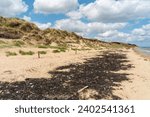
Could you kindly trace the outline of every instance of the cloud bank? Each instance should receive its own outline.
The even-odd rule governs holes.
[[[35,13],[51,14],[59,13],[63,13],[76,9],[78,6],[79,5],[78,0],[35,0],[34,3],[34,9]]]
[[[0,14],[1,16],[10,17],[16,16],[21,14],[22,13],[26,12],[28,9],[28,5],[26,4],[25,3],[23,0],[0,0]]]
[[[138,19],[145,18],[149,17],[150,19],[150,9],[149,4],[150,6],[150,0],[96,0],[95,2],[87,4],[88,5],[81,5],[80,7],[80,11],[84,16],[93,21],[108,22],[126,22],[126,21]]]

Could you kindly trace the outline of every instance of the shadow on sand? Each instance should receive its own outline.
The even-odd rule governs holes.
[[[21,100],[32,99],[38,100],[55,99],[55,100],[60,99],[114,99],[122,99],[119,97],[114,95],[113,92],[114,88],[112,87],[116,86],[119,87],[121,82],[126,80],[130,80],[126,76],[130,74],[115,73],[120,70],[126,70],[131,69],[132,65],[127,63],[128,61],[125,54],[112,52],[105,52],[102,54],[90,59],[87,59],[84,63],[80,64],[71,64],[67,66],[63,66],[59,67],[54,71],[50,71],[49,74],[51,74],[52,78],[39,78],[33,79],[27,78],[25,81],[9,83],[10,82],[0,82],[0,99],[17,99]]]

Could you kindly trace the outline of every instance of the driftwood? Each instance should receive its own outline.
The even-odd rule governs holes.
[[[82,88],[76,92],[71,95],[68,99],[71,100],[69,99],[74,99],[75,96],[77,100],[78,99],[79,93],[83,91],[89,87],[87,86],[86,86]]]
[[[76,92],[79,93],[88,88],[88,86],[86,86],[81,89]]]

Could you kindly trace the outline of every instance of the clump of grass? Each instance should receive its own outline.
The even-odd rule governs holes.
[[[17,54],[18,53],[14,52],[7,51],[6,54],[7,57],[12,56],[17,56]]]
[[[14,46],[20,47],[26,44],[22,41],[14,41]]]
[[[117,44],[119,45],[115,44],[113,45],[111,45],[110,48],[116,49],[120,49],[125,47],[122,45],[121,45]]]
[[[36,54],[32,51],[25,51],[19,50],[19,53],[22,55],[31,55]]]
[[[12,48],[12,46],[10,45],[2,44],[1,46],[0,44],[0,48]]]
[[[54,53],[66,52],[66,49],[55,49],[57,50],[53,50],[53,54]]]
[[[6,44],[6,42],[5,42],[1,40],[0,39],[0,44]]]
[[[38,51],[39,54],[47,54],[47,52],[45,51]]]
[[[66,48],[59,48],[60,52],[66,52]]]
[[[53,50],[53,53],[60,53],[62,51],[58,50]]]

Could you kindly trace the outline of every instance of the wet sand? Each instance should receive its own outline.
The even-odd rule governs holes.
[[[102,51],[81,51],[76,54],[72,51],[63,53],[52,53],[49,49],[48,54],[42,56],[42,58],[37,58],[37,55],[29,56],[20,56],[8,57],[4,56],[4,52],[0,57],[1,61],[0,68],[0,99],[40,99],[38,100],[45,99],[150,99],[150,61],[146,61],[132,50],[124,50],[116,50],[112,51],[108,50]],[[36,49],[33,51],[37,51]]]

